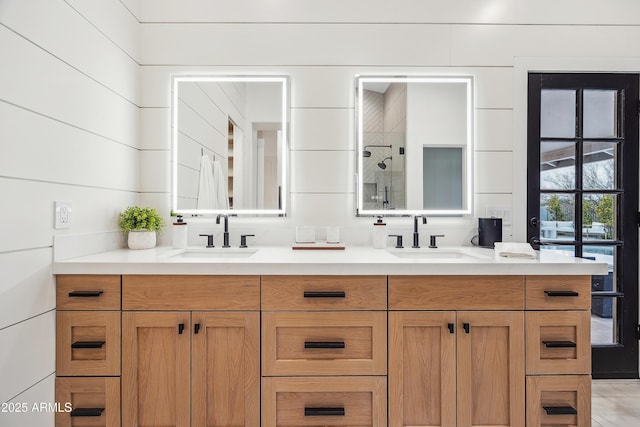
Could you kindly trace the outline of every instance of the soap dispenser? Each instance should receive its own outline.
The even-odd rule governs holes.
[[[188,232],[187,223],[183,219],[183,215],[177,215],[177,221],[172,223],[172,246],[175,248],[179,248],[183,249],[187,247],[187,236]]]
[[[382,216],[378,216],[377,221],[373,223],[373,247],[377,249],[382,249],[386,248],[387,234],[386,223],[383,222]]]

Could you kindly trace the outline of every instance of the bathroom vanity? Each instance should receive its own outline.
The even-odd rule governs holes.
[[[407,250],[400,255],[392,251],[363,248],[299,253],[288,248],[262,248],[248,255],[222,251],[193,255],[171,249],[159,248],[147,251],[117,251],[57,262],[57,401],[72,403],[75,413],[57,415],[56,426],[80,425],[85,419],[93,426],[487,426],[591,425],[590,275],[606,274],[606,265],[548,253],[535,260],[494,259],[491,251],[469,249]]]

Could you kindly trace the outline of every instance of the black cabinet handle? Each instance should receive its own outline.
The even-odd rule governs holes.
[[[347,294],[343,291],[305,291],[304,294],[304,298],[345,298]]]
[[[542,341],[546,348],[574,348],[576,347],[576,343],[571,341]]]
[[[194,326],[194,334],[198,334],[200,329],[200,323],[196,323]]]
[[[304,346],[305,349],[345,349],[345,342],[341,341],[337,342],[319,342],[305,341]]]
[[[545,411],[547,415],[576,415],[578,411],[574,408],[570,406],[542,406]]]
[[[305,417],[308,416],[345,416],[345,411],[344,407],[322,407],[314,408],[304,407],[305,414],[304,412]]]
[[[463,323],[463,328],[465,332],[465,333],[469,334],[470,332],[470,324],[468,323]]]
[[[454,325],[453,323],[448,323],[448,329],[451,334],[453,334],[455,330]]]
[[[75,408],[70,412],[70,416],[73,417],[99,417],[103,414],[104,408]]]
[[[568,290],[570,291],[559,291],[545,290],[544,292],[547,296],[552,297],[575,297],[579,296],[579,292]]]
[[[180,323],[178,326],[178,334],[182,334],[184,330],[185,327],[184,323]]]
[[[102,348],[103,346],[106,342],[104,341],[80,341],[72,343],[71,347],[75,349],[93,349]]]
[[[85,291],[72,291],[68,293],[69,298],[70,297],[99,297],[103,294],[103,290],[87,290]]]

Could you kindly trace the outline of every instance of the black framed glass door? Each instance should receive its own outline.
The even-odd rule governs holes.
[[[609,265],[609,274],[592,278],[592,372],[594,378],[638,378],[638,150],[639,76],[632,74],[595,73],[591,74],[558,73],[530,73],[528,85],[528,188],[528,239],[537,248],[605,262]]]

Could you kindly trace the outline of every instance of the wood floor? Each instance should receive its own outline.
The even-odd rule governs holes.
[[[593,380],[592,389],[592,427],[615,427],[626,426],[624,427],[640,426],[640,380]]]

